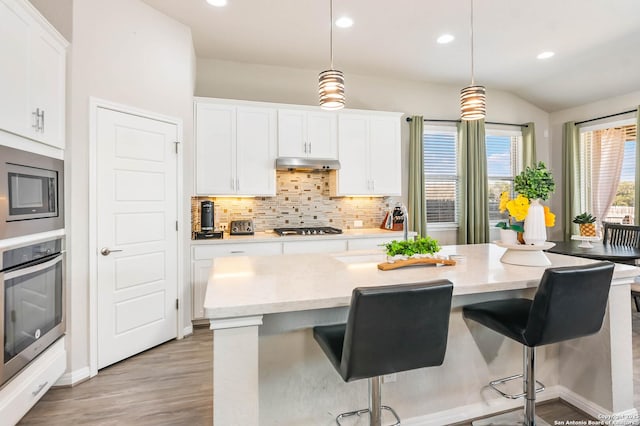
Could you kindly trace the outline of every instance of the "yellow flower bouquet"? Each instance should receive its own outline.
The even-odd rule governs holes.
[[[524,232],[522,225],[516,223],[514,224],[511,223],[511,217],[517,222],[523,222],[527,215],[530,204],[529,199],[522,194],[518,194],[516,198],[511,199],[509,193],[505,191],[501,194],[499,208],[500,214],[508,210],[509,217],[508,222],[502,221],[495,225],[502,229],[511,229],[517,232]],[[547,206],[544,206],[545,224],[546,227],[553,227],[555,224],[555,214],[553,214]]]

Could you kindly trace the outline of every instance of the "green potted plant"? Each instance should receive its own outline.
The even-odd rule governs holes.
[[[418,238],[414,240],[400,241],[394,240],[388,243],[384,244],[387,256],[392,259],[406,259],[412,257],[429,257],[441,250],[437,240],[427,236],[423,238]]]
[[[552,175],[543,162],[538,162],[534,167],[526,167],[526,169],[514,178],[514,189],[520,196],[529,200],[530,204],[526,213],[524,231],[523,237],[526,244],[535,245],[543,245],[546,240],[546,230],[545,226],[553,226],[554,218],[547,207],[543,206],[539,201],[548,199],[550,195],[555,189],[555,183]]]
[[[574,217],[572,222],[578,224],[581,236],[594,237],[596,236],[596,228],[595,226],[596,218],[587,212],[584,212]]]
[[[514,188],[516,192],[526,197],[531,201],[538,199],[547,200],[552,192],[555,190],[555,183],[551,173],[543,162],[539,162],[535,167],[526,167],[526,169],[514,178]]]

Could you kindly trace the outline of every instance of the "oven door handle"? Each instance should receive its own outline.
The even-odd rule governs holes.
[[[60,254],[49,260],[41,263],[38,263],[34,265],[16,269],[5,273],[4,278],[5,281],[37,272],[47,269],[53,266],[62,261],[63,257],[63,251]]]

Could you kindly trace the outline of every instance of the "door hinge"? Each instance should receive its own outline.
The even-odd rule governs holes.
[[[181,143],[178,141],[174,141],[175,149],[175,151],[176,155],[178,152],[178,145]]]
[[[179,299],[176,299],[176,305],[175,303],[176,309],[177,311],[179,308]]]
[[[176,231],[180,230],[178,228],[178,221],[175,222],[175,227]]]

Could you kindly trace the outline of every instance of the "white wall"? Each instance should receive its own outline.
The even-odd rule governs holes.
[[[230,62],[198,58],[197,63],[196,96],[313,105],[317,105],[317,77],[319,70],[299,69]],[[462,87],[441,85],[414,81],[385,79],[351,74],[345,71],[345,89],[348,108],[394,111],[402,112],[408,115],[422,115],[426,118],[447,119],[459,119],[459,92]],[[549,114],[512,94],[487,87],[487,121],[514,123],[536,122],[537,152],[539,160],[548,162],[550,157],[548,136]],[[403,198],[407,201],[409,126],[403,120],[402,133],[403,173]],[[429,230],[429,234],[440,240],[441,244],[455,244],[455,233]]]
[[[67,111],[69,118],[66,160],[70,176],[67,192],[70,202],[69,245],[70,267],[67,273],[71,298],[68,327],[70,346],[69,370],[76,371],[89,366],[88,293],[89,255],[88,250],[89,114],[89,97],[92,96],[182,119],[184,123],[184,145],[190,145],[192,140],[192,102],[195,60],[190,29],[151,8],[138,0],[73,0],[73,43],[70,48],[70,95]],[[190,185],[186,191],[184,218],[189,216],[188,196],[191,192]]]
[[[29,0],[39,11],[68,41],[72,42],[72,12],[73,0],[58,0],[54,1],[48,0]]]
[[[561,174],[562,166],[562,140],[563,136],[562,127],[565,122],[573,121],[577,122],[639,108],[640,102],[640,90],[626,95],[614,97],[572,108],[555,112],[550,115],[551,142],[550,147],[551,168],[557,172],[554,175],[557,187],[556,191],[552,199],[552,209],[557,215],[556,224],[551,235],[551,239],[562,239],[562,225],[563,221],[562,208],[562,201],[564,196],[562,188],[562,178]]]

